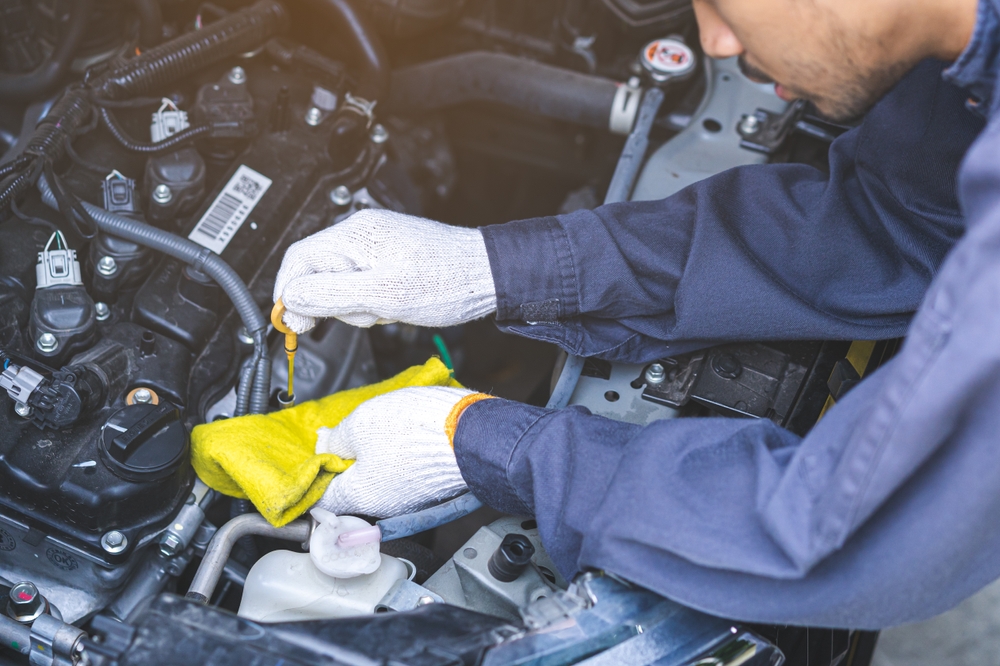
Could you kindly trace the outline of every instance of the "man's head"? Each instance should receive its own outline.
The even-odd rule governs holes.
[[[744,72],[753,79],[776,82],[778,94],[787,99],[804,98],[813,102],[822,114],[844,121],[864,113],[920,60],[933,56],[948,60],[956,58],[970,39],[975,21],[977,0],[693,0],[705,53],[716,58],[739,56]]]

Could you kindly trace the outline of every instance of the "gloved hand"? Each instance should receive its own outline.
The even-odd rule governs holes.
[[[276,279],[273,299],[281,298],[287,310],[283,321],[293,330],[301,334],[315,325],[314,317],[335,317],[357,327],[369,327],[377,323],[399,322],[428,327],[448,327],[483,317],[496,310],[496,293],[484,240],[479,230],[455,227],[424,219],[384,210],[368,209],[292,245],[286,253]]]
[[[467,487],[457,465],[452,443],[459,416],[468,405],[491,396],[457,388],[436,386],[400,389],[365,402],[335,428],[318,430],[316,454],[331,453],[357,462],[333,479],[317,506],[339,515],[358,514],[385,518],[414,512],[458,495]]]

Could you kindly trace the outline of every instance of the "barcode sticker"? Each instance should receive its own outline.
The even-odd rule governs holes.
[[[241,165],[191,232],[188,238],[218,254],[222,253],[272,183],[270,179],[244,165]]]

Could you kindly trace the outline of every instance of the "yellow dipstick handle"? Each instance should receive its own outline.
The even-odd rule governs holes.
[[[298,345],[297,340],[297,334],[291,330],[284,324],[283,319],[286,309],[280,298],[273,307],[271,314],[271,322],[275,329],[285,335],[285,350],[288,360],[288,376],[287,399],[290,401],[294,400],[294,387],[293,383],[294,371],[294,360]]]

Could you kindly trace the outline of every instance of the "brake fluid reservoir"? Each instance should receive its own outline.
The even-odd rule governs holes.
[[[238,615],[254,621],[274,622],[337,618],[373,613],[376,605],[396,582],[408,578],[411,571],[404,561],[379,552],[378,529],[355,517],[335,515],[316,508],[311,513],[319,523],[310,540],[310,554],[279,550],[265,555],[252,567],[247,577]]]

